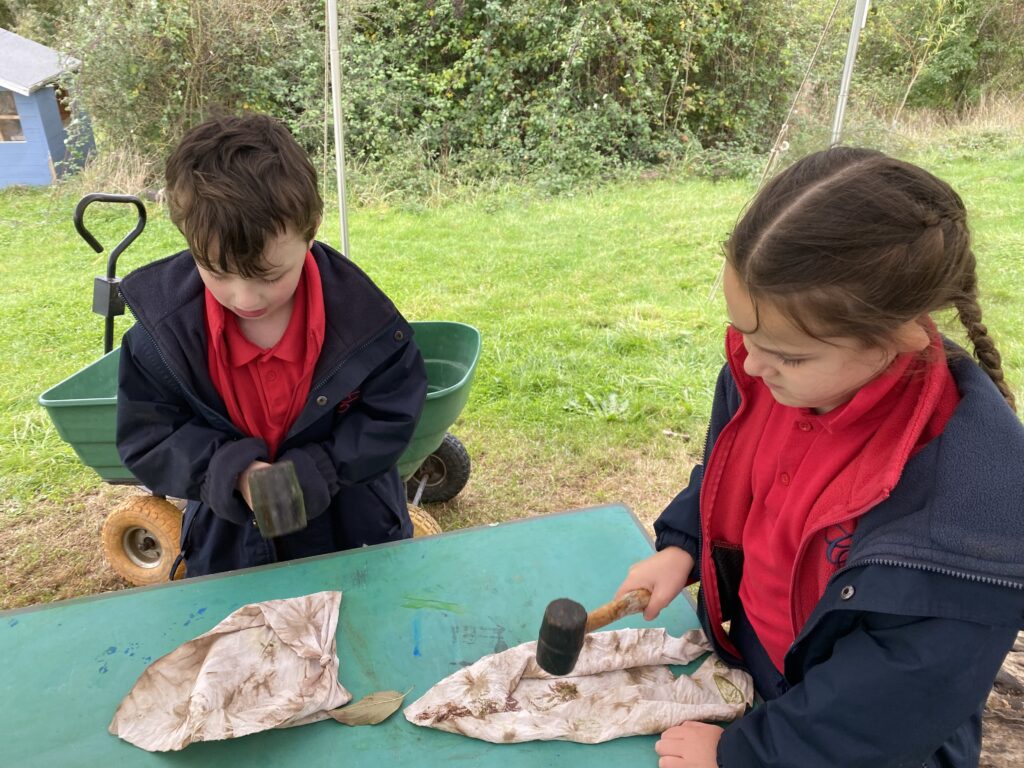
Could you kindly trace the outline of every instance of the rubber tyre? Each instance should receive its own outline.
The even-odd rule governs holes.
[[[171,502],[155,496],[140,495],[129,498],[108,515],[102,528],[101,539],[104,556],[115,572],[134,585],[143,586],[166,582],[172,566],[178,554],[182,519],[181,510]],[[174,576],[175,580],[183,577],[185,569],[182,562]]]
[[[411,502],[414,498],[422,477],[427,476],[427,483],[419,500],[420,503],[439,503],[449,501],[462,491],[469,479],[471,468],[471,462],[468,452],[460,441],[453,434],[447,433],[438,449],[427,458],[416,472],[407,482],[407,499]]]
[[[413,537],[415,538],[436,535],[444,532],[435,518],[421,508],[411,504],[406,505],[413,524]]]

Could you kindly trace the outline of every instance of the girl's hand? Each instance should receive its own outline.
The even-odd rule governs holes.
[[[626,578],[616,593],[615,598],[637,588],[647,588],[651,593],[651,599],[643,614],[645,619],[650,621],[656,618],[664,607],[668,605],[680,592],[685,586],[694,565],[693,557],[681,548],[670,546],[648,558],[632,565]]]
[[[252,508],[252,501],[251,492],[249,486],[249,476],[254,470],[272,466],[269,463],[257,460],[251,463],[239,476],[236,487],[251,510]]]
[[[702,722],[690,721],[666,730],[656,744],[655,749],[660,758],[658,764],[660,768],[718,768],[717,753],[717,746],[723,732],[723,728]]]

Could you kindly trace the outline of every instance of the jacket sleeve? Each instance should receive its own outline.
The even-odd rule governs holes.
[[[831,657],[811,669],[803,680],[777,699],[762,704],[727,728],[718,745],[718,763],[726,768],[778,768],[794,766],[833,766],[837,768],[892,768],[921,765],[983,705],[1001,663],[1016,637],[1016,628],[996,627],[955,619],[906,617],[877,613],[865,613],[859,626],[837,642]]]
[[[390,470],[408,446],[424,405],[427,389],[426,369],[420,351],[413,341],[404,346],[369,375],[359,386],[360,396],[343,418],[338,419],[328,439],[291,448],[278,458],[293,461],[304,496],[307,513],[312,518],[327,510],[333,496],[343,487],[372,480]]]
[[[131,330],[124,337],[121,348],[118,392],[116,442],[120,457],[130,471],[155,494],[203,501],[219,516],[237,524],[244,524],[253,519],[251,511],[236,489],[237,478],[245,468],[255,460],[267,460],[268,450],[263,440],[243,436],[235,430],[213,426],[198,414],[172,379],[170,372],[144,344],[137,350]]]
[[[739,401],[738,391],[727,364],[721,369],[717,382],[704,448],[702,463],[695,466],[691,472],[689,483],[669,504],[654,523],[657,551],[669,546],[677,546],[688,552],[695,559],[695,567],[691,577],[692,582],[699,579],[700,497],[704,468],[718,435],[737,410]]]

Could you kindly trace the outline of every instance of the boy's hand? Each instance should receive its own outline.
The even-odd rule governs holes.
[[[272,466],[268,463],[263,461],[254,461],[240,474],[236,486],[249,508],[252,509],[252,501],[251,492],[249,486],[249,476],[254,470]]]
[[[717,746],[723,732],[723,728],[702,722],[690,721],[666,730],[654,747],[660,758],[658,764],[660,768],[718,768],[717,753]]]
[[[616,593],[615,598],[637,588],[647,588],[651,593],[651,598],[643,614],[645,619],[650,621],[656,618],[664,607],[668,605],[680,592],[685,586],[694,565],[693,557],[681,548],[670,546],[650,557],[631,566],[628,575]]]

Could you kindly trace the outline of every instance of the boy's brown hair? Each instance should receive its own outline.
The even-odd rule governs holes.
[[[726,256],[754,301],[767,300],[813,337],[853,337],[870,346],[889,339],[900,325],[945,308],[954,308],[973,346],[977,360],[1012,407],[1016,404],[1004,376],[999,352],[983,321],[979,304],[976,266],[964,204],[950,185],[917,166],[872,150],[838,147],[805,156],[765,185],[741,218],[726,245]]]
[[[211,118],[187,132],[168,159],[165,172],[167,201],[171,219],[186,238],[197,264],[213,272],[234,272],[244,278],[257,277],[267,272],[261,258],[268,239],[291,229],[305,239],[313,239],[324,209],[314,166],[283,123],[263,114]]]

